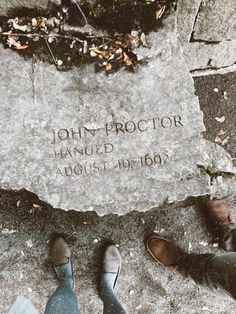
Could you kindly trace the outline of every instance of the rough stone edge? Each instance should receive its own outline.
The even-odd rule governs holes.
[[[204,76],[220,74],[225,74],[233,72],[236,72],[236,64],[233,64],[233,65],[226,67],[218,69],[204,69],[192,71],[190,69],[190,72],[193,78],[194,77]]]
[[[202,176],[205,176],[209,178],[209,189],[206,193],[197,195],[190,195],[176,201],[174,200],[165,199],[156,206],[153,206],[148,209],[139,212],[146,212],[150,210],[157,209],[167,208],[175,206],[175,207],[184,206],[182,207],[188,206],[194,204],[197,200],[205,198],[211,199],[216,198],[218,199],[231,197],[235,194],[236,188],[236,168],[234,167],[232,159],[229,153],[228,153],[220,146],[205,139],[202,139],[202,143],[205,147],[204,163],[197,165]],[[40,202],[46,203],[51,207],[59,210],[70,211],[76,211],[75,209],[71,209],[65,210],[65,209],[52,206],[47,200],[35,193],[35,192],[25,188],[20,189],[12,187],[11,189],[5,189],[3,186],[0,190],[11,191],[26,191],[35,195],[39,198]],[[113,212],[108,214],[115,214],[119,216],[123,216],[133,211],[122,213]],[[107,213],[102,214],[98,213],[96,214],[101,217],[107,215]],[[89,212],[95,212],[93,211],[84,211],[84,213]]]
[[[177,27],[179,36],[179,40],[182,45],[190,42],[198,14],[199,11],[201,6],[202,0],[194,0],[190,1],[182,0],[178,0],[177,5]],[[184,27],[183,27],[179,25],[184,24]],[[185,26],[187,25],[188,27]]]

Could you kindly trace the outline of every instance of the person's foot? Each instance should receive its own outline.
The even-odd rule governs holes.
[[[218,241],[219,241],[219,246],[225,251],[236,251],[236,225],[234,222],[233,216],[231,210],[226,201],[222,200],[213,200],[205,202],[205,215],[208,221],[212,226]]]
[[[52,263],[53,261],[55,271],[60,281],[66,280],[70,280],[73,287],[73,269],[71,259],[71,251],[68,244],[67,243],[63,237],[56,237],[52,242],[50,252],[50,256]]]
[[[178,266],[179,261],[182,256],[183,256],[184,252],[182,249],[175,244],[166,239],[161,237],[157,235],[153,235],[147,240],[147,244],[146,244],[148,252],[149,252],[154,259],[162,265],[165,266],[169,267],[170,266],[174,267]]]
[[[121,256],[118,249],[115,245],[111,244],[106,248],[104,255],[101,272],[101,281],[100,285],[101,293],[103,290],[110,289],[114,289],[116,285],[117,281],[121,269],[122,259],[121,261]]]
[[[212,200],[206,202],[206,209],[205,207],[206,214],[209,220],[216,226],[221,226],[230,224],[234,223],[234,221],[231,210],[226,201],[222,200]]]

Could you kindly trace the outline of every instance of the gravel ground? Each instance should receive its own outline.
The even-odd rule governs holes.
[[[154,262],[145,250],[145,238],[154,230],[169,238],[177,241],[184,249],[194,252],[219,252],[218,248],[214,246],[215,240],[206,226],[199,200],[186,207],[181,206],[150,210],[146,213],[133,212],[121,217],[114,215],[99,217],[94,213],[65,212],[59,209],[54,209],[49,205],[40,201],[37,196],[26,191],[10,191],[0,190],[0,245],[1,249],[0,262],[0,313],[5,314],[19,294],[29,298],[42,314],[48,298],[56,288],[57,281],[48,258],[48,241],[53,231],[65,234],[72,248],[76,282],[76,292],[79,297],[82,313],[102,313],[102,305],[97,292],[97,287],[102,248],[108,242],[113,241],[118,244],[123,258],[123,266],[117,289],[120,298],[127,308],[129,313],[152,314],[167,314],[171,313],[186,314],[214,313],[219,314],[235,314],[236,306],[235,301],[220,300],[197,288],[189,278],[182,278],[180,274],[166,269]],[[236,138],[236,131],[235,127],[236,115],[235,104],[236,94],[235,86],[236,72],[231,74],[195,78],[196,93],[199,97],[201,107],[204,113],[206,128],[205,137],[213,141],[217,140],[236,159],[236,149],[234,145]],[[230,204],[236,217],[236,208],[235,199],[229,199]]]

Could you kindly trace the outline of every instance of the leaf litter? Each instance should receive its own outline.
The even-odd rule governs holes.
[[[0,17],[0,42],[2,42],[5,48],[9,48],[16,51],[20,54],[27,58],[37,55],[41,60],[54,63],[57,68],[61,70],[67,70],[84,62],[94,63],[96,71],[104,71],[109,74],[115,72],[121,68],[133,70],[136,64],[145,62],[142,58],[138,58],[135,49],[141,47],[150,48],[151,44],[148,39],[148,33],[152,30],[161,25],[161,20],[168,12],[172,1],[164,0],[157,0],[117,1],[98,0],[94,5],[89,5],[84,2],[81,6],[79,0],[62,0],[59,5],[52,5],[50,12],[35,12],[31,10],[23,9],[20,11],[10,13],[11,17]]]

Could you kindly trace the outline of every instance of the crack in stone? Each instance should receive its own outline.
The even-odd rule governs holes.
[[[199,7],[196,15],[194,21],[192,28],[191,37],[190,38],[190,42],[193,42],[194,40],[193,35],[194,37],[194,30],[198,15],[200,11],[202,3],[202,0],[199,5]]]
[[[193,69],[195,70],[190,70],[190,73],[193,74],[196,72],[200,71],[208,73],[206,72],[212,70],[217,70],[226,69],[231,67],[235,65],[236,65],[236,61],[235,63],[225,66],[219,67],[208,67],[204,69],[205,68]],[[207,75],[206,73],[205,75]]]

